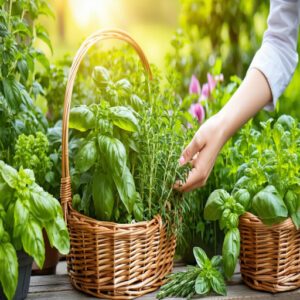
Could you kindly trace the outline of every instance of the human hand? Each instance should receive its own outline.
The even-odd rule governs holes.
[[[182,192],[187,192],[200,187],[204,186],[211,172],[218,154],[225,143],[227,139],[223,130],[224,126],[221,116],[217,114],[206,121],[199,129],[188,146],[183,151],[179,160],[179,164],[183,165],[187,163],[191,163],[192,169],[189,173],[187,179],[184,183],[179,181],[175,183],[174,188]]]

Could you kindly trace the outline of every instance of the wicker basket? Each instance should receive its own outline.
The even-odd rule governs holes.
[[[245,283],[252,288],[259,290],[268,291],[273,293],[286,291],[298,288],[300,287],[300,230],[296,229],[290,218],[279,224],[271,226],[264,225],[259,218],[248,212],[240,217],[240,222],[239,226],[241,237],[240,262],[241,272],[242,277]]]
[[[150,79],[152,75],[147,59],[138,44],[124,32],[117,30],[104,30],[95,33],[85,40],[79,49],[73,61],[69,76],[65,95],[63,119],[62,156],[61,200],[70,235],[71,247],[70,253],[67,257],[68,272],[74,287],[84,292],[100,298],[111,299],[132,299],[155,290],[163,284],[165,275],[172,271],[173,260],[176,244],[175,236],[167,237],[166,230],[159,215],[150,221],[141,222],[134,224],[120,224],[98,221],[83,215],[76,211],[72,207],[71,183],[69,170],[68,147],[68,128],[71,99],[75,77],[80,63],[89,48],[99,41],[113,38],[128,42],[137,52]]]

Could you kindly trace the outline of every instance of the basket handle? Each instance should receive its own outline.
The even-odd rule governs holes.
[[[71,101],[74,83],[79,66],[83,58],[89,49],[95,44],[100,41],[108,39],[116,39],[125,41],[133,47],[139,56],[144,68],[150,79],[152,79],[152,74],[149,63],[144,53],[141,48],[134,39],[129,36],[126,32],[115,29],[108,29],[106,30],[99,30],[88,37],[82,44],[78,50],[74,58],[70,69],[65,93],[62,126],[62,169],[61,188],[60,192],[61,196],[61,204],[63,208],[65,219],[66,219],[68,208],[68,203],[72,203],[71,183],[69,166],[68,145],[68,132]]]

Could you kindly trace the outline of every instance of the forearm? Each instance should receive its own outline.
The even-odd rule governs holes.
[[[250,69],[247,75],[238,89],[231,98],[226,105],[222,108],[218,114],[221,124],[223,133],[224,141],[225,142],[240,128],[252,117],[272,100],[271,90],[268,83],[266,78],[259,70],[255,69]]]

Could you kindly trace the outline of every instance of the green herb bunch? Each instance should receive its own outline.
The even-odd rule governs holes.
[[[41,132],[38,132],[34,135],[27,135],[22,134],[18,137],[15,148],[14,162],[14,166],[18,168],[21,167],[30,169],[34,172],[37,183],[47,189],[46,186],[51,184],[54,178],[53,177],[54,175],[52,171],[53,164],[50,158],[49,153],[49,143],[46,135]]]
[[[220,228],[225,231],[225,238],[223,243],[222,254],[224,266],[224,272],[227,279],[231,278],[234,272],[240,252],[240,235],[238,227],[239,221],[239,216],[243,214],[248,209],[250,201],[250,195],[248,191],[244,189],[236,190],[231,195],[224,190],[218,189],[211,193],[205,206],[204,213],[204,218],[213,221],[219,221]]]
[[[2,59],[0,73],[0,126],[2,129],[0,132],[0,158],[8,162],[12,163],[14,151],[14,145],[18,135],[22,133],[27,134],[31,134],[37,131],[45,132],[47,127],[47,123],[46,119],[39,109],[34,105],[34,101],[39,95],[43,94],[43,88],[39,83],[37,79],[37,66],[41,65],[48,70],[49,62],[44,53],[34,46],[34,40],[39,39],[45,42],[51,49],[51,44],[46,29],[39,23],[38,19],[40,15],[53,15],[46,0],[23,1],[3,0],[0,3],[0,56]]]
[[[210,260],[202,249],[196,246],[193,250],[194,255],[197,262],[197,267],[189,266],[187,270],[188,271],[175,273],[168,276],[168,282],[162,287],[157,295],[158,300],[168,297],[184,297],[190,300],[195,294],[203,296],[213,292],[222,295],[227,295],[226,287],[223,276],[222,261],[222,256],[215,256]]]
[[[0,281],[5,294],[9,300],[13,298],[17,284],[18,278],[18,263],[16,251],[23,250],[33,257],[39,267],[42,268],[45,257],[45,251],[44,240],[42,230],[46,230],[49,240],[51,246],[56,248],[63,254],[69,253],[69,237],[67,228],[63,218],[62,210],[58,201],[52,196],[41,188],[35,181],[33,170],[22,168],[18,171],[1,161],[0,162],[0,260],[1,267],[0,272]]]

